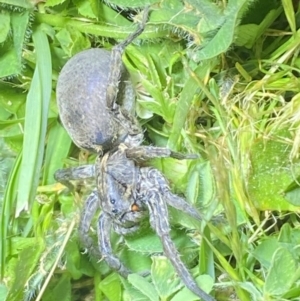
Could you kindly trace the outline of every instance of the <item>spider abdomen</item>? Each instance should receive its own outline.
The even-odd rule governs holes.
[[[59,76],[57,84],[57,101],[61,120],[65,128],[75,144],[79,147],[96,151],[109,149],[114,145],[125,140],[127,134],[125,129],[121,126],[119,121],[114,115],[110,108],[107,108],[106,97],[108,82],[108,77],[111,66],[111,52],[107,50],[94,48],[80,52],[70,59],[63,68]],[[128,73],[123,64],[121,66],[121,78],[117,81],[118,85],[117,102],[125,113],[129,115],[133,115],[134,109],[134,92]]]

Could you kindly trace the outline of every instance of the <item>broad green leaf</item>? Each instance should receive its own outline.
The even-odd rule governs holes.
[[[143,294],[148,297],[150,301],[159,301],[159,296],[155,289],[153,285],[149,283],[146,279],[141,276],[137,274],[130,274],[128,277],[128,281],[138,290]]]
[[[71,28],[67,27],[60,30],[56,35],[56,37],[65,53],[66,53],[68,57],[72,57],[75,54],[83,50],[90,48],[90,41],[79,31],[73,28]]]
[[[262,292],[251,282],[240,282],[239,284],[244,290],[249,292],[254,300],[263,300]]]
[[[126,301],[130,301],[134,300],[139,301],[149,301],[149,298],[146,296],[140,291],[132,285],[131,286],[130,282],[124,279],[121,279],[124,289],[123,296],[123,300]]]
[[[296,260],[288,249],[284,248],[280,248],[274,253],[271,264],[266,280],[264,289],[264,293],[268,296],[268,295],[275,296],[280,296],[288,292],[289,288],[293,285],[294,280],[292,276],[296,273]]]
[[[63,274],[59,279],[55,285],[54,287],[49,286],[47,290],[45,292],[43,298],[44,301],[54,301],[58,300],[63,301],[70,301],[71,299],[71,280],[68,274]]]
[[[300,164],[299,159],[292,163],[289,159],[289,154],[291,150],[290,146],[283,142],[279,142],[271,140],[264,141],[260,138],[253,146],[251,150],[251,162],[252,160],[251,174],[249,180],[249,193],[257,208],[264,210],[297,210],[297,207],[293,206],[285,196],[284,192],[300,173]],[[289,136],[285,131],[280,135]]]
[[[6,297],[8,293],[8,289],[7,286],[3,283],[1,283],[0,286],[0,300],[6,300]]]
[[[124,247],[120,253],[120,257],[122,262],[134,272],[137,273],[143,273],[150,270],[151,264],[152,262],[150,256],[145,254],[144,253],[129,249]]]
[[[3,43],[6,39],[10,30],[10,14],[7,12],[4,11],[0,12],[0,43]]]
[[[178,301],[182,300],[189,301],[194,301],[199,300],[199,297],[197,296],[193,293],[186,287],[185,287],[177,293],[172,299],[172,301]],[[196,282],[203,291],[209,294],[209,293],[212,289],[213,285],[213,281],[211,277],[207,275],[200,275],[196,279],[195,278]]]
[[[121,287],[119,276],[115,273],[112,273],[103,280],[100,282],[99,287],[108,299],[109,300],[121,301],[122,300]]]
[[[126,237],[126,243],[129,248],[137,252],[141,252],[149,254],[155,253],[163,251],[161,243],[157,235],[156,235],[151,231],[143,231],[137,235],[131,236]]]
[[[300,177],[299,175],[284,191],[283,194],[285,198],[286,198],[288,202],[296,206],[300,206],[300,187],[299,183]]]
[[[174,270],[174,268],[166,257],[162,256],[153,256],[152,258],[153,264],[152,262],[151,272],[153,283],[159,295],[162,300],[167,300],[169,296],[170,296],[180,289],[180,280]]]
[[[278,237],[278,241],[284,245],[287,246],[287,244],[288,244],[292,245],[290,247],[294,249],[295,252],[298,252],[298,249],[295,247],[300,244],[300,229],[296,228],[293,228],[290,224],[286,223],[281,227]]]
[[[276,19],[279,16],[281,9],[273,9],[269,11],[269,12],[264,18],[260,24],[246,24],[240,25],[237,29],[237,34],[235,38],[234,44],[240,46],[245,46],[245,47],[250,49],[265,32]]]
[[[73,2],[76,6],[78,8],[78,12],[82,15],[86,17],[93,18],[97,18],[97,15],[95,15],[92,7],[90,2],[91,2],[90,0],[88,1],[77,0],[73,0]],[[95,2],[94,4],[94,8],[96,7]],[[96,1],[92,1],[94,2]]]
[[[1,108],[5,109],[8,112],[12,114],[16,114],[23,103],[25,103],[26,97],[25,93],[24,95],[24,90],[13,86],[12,84],[6,83],[0,83],[0,102]]]
[[[68,1],[70,0],[47,0],[46,2],[46,6],[49,6],[50,7],[58,5]]]
[[[272,237],[271,238],[267,238],[260,243],[251,254],[259,261],[261,265],[267,269],[269,269],[271,264],[272,258],[275,251],[280,247],[280,243],[278,242],[276,238]]]

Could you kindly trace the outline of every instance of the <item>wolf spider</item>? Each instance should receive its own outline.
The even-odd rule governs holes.
[[[117,45],[112,49],[109,60],[111,64],[106,83],[105,97],[100,99],[92,98],[87,100],[100,102],[104,112],[102,116],[107,121],[113,121],[113,135],[107,136],[105,143],[92,138],[100,135],[101,139],[105,136],[104,127],[102,128],[93,121],[87,129],[75,122],[78,117],[87,115],[89,106],[76,106],[76,115],[72,109],[74,99],[66,99],[67,91],[58,93],[58,102],[62,121],[74,142],[80,147],[91,149],[98,153],[95,164],[59,170],[55,173],[55,178],[66,186],[71,187],[70,180],[74,180],[95,177],[96,181],[96,187],[86,200],[82,214],[79,229],[80,241],[85,248],[96,256],[100,253],[110,267],[126,278],[131,272],[113,252],[110,237],[112,230],[121,235],[132,234],[139,230],[141,222],[149,216],[150,224],[160,239],[165,254],[188,289],[205,301],[215,301],[212,297],[205,293],[197,284],[181,260],[178,252],[170,236],[170,228],[167,204],[187,214],[200,221],[202,217],[194,208],[183,199],[172,193],[164,176],[155,168],[141,166],[141,161],[161,157],[173,157],[179,159],[192,159],[196,156],[177,153],[165,148],[146,146],[141,146],[143,135],[134,116],[117,101],[120,88],[123,67],[121,57],[126,46],[143,31],[148,15],[147,8],[138,29],[123,42]],[[93,241],[89,234],[92,219],[98,209],[101,209],[97,227],[98,245],[99,250],[95,249]],[[62,78],[58,80],[59,89],[66,89],[66,78]],[[64,109],[70,109],[68,118],[64,117],[66,110],[61,110],[62,101],[68,101],[63,104]],[[75,85],[72,78],[70,78],[70,89]],[[89,133],[89,137],[85,137],[85,131]],[[101,132],[93,136],[97,130]]]

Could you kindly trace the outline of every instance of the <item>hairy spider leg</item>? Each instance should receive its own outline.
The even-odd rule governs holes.
[[[55,180],[61,183],[71,190],[71,191],[74,190],[74,187],[70,181],[71,180],[77,180],[91,178],[95,177],[95,165],[83,165],[81,166],[76,167],[61,169],[57,170],[54,175]]]
[[[79,235],[79,239],[82,246],[85,247],[85,251],[90,254],[96,258],[99,257],[100,253],[97,246],[95,246],[94,241],[92,238],[89,234],[89,232],[92,220],[95,215],[100,204],[99,203],[98,191],[95,188],[93,191],[88,197],[85,202],[81,215],[79,227],[78,231]]]
[[[176,195],[171,192],[168,184],[165,178],[159,170],[153,169],[152,174],[156,180],[159,184],[160,190],[167,204],[176,209],[187,214],[188,215],[199,221],[204,220],[202,216],[193,206],[188,203],[182,198]]]
[[[110,267],[115,270],[122,276],[126,279],[130,273],[132,273],[129,269],[125,267],[125,265],[121,262],[119,258],[114,255],[113,252],[110,239],[110,235],[112,227],[112,219],[107,215],[103,213],[102,213],[98,221],[98,242],[100,250],[100,252],[102,256]]]
[[[158,235],[162,243],[165,255],[171,262],[180,277],[187,288],[203,300],[206,301],[216,301],[215,299],[203,291],[197,284],[181,260],[175,245],[170,237],[170,227],[168,217],[168,211],[167,206],[163,199],[163,194],[157,181],[153,173],[154,169],[143,168],[141,171],[142,178],[140,180],[143,185],[141,196],[149,208],[150,216],[150,223],[152,227]]]
[[[111,57],[110,68],[108,78],[108,84],[106,92],[106,99],[107,107],[114,109],[114,105],[116,105],[116,100],[119,90],[118,92],[119,81],[121,77],[122,54],[123,54],[126,47],[128,45],[137,37],[142,33],[145,27],[148,18],[149,12],[149,6],[147,6],[144,11],[141,23],[138,24],[137,30],[129,35],[124,41],[113,47],[111,53]]]
[[[142,161],[149,160],[155,158],[166,158],[171,157],[179,160],[190,159],[196,159],[200,157],[196,154],[184,154],[177,152],[171,151],[170,149],[162,147],[148,146],[137,146],[133,147],[127,148],[125,150],[126,155],[128,159],[132,159],[137,161],[142,160]]]

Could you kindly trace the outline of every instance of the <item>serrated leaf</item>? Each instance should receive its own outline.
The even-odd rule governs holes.
[[[10,12],[10,21],[12,34],[11,38],[6,40],[4,44],[0,46],[0,53],[3,52],[5,53],[0,56],[0,78],[20,74],[22,69],[22,53],[23,45],[25,38],[26,30],[28,25],[30,13],[29,10],[21,13],[17,12]],[[6,63],[9,62],[9,64]]]
[[[207,43],[197,54],[197,61],[210,59],[218,55],[227,51],[234,40],[235,32],[240,20],[241,15],[245,8],[252,2],[245,0],[232,0],[227,2],[228,4],[224,12],[225,17],[224,17],[222,25],[218,28],[211,39]],[[197,5],[197,2],[194,0],[189,0],[192,4]],[[218,18],[214,18],[215,22],[218,22]],[[199,9],[201,9],[201,5],[199,2]]]
[[[0,43],[3,43],[5,41],[10,30],[10,16],[8,12],[3,11],[1,12],[0,13]]]
[[[1,4],[3,4],[7,6],[3,6],[7,9],[11,9],[13,11],[17,10],[18,8],[27,9],[32,9],[34,6],[34,1],[30,0],[1,0]]]

